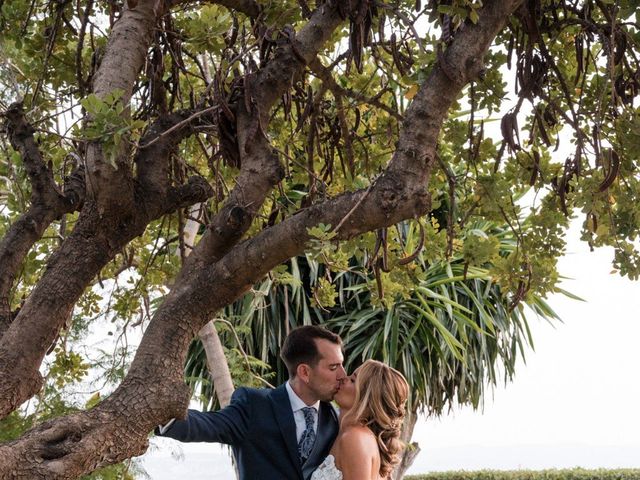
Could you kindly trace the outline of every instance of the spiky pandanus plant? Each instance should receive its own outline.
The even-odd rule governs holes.
[[[345,365],[350,372],[368,358],[381,360],[403,372],[411,386],[411,398],[402,438],[409,444],[418,413],[438,414],[456,402],[477,407],[482,403],[486,386],[494,386],[501,377],[507,382],[513,378],[517,357],[533,346],[526,309],[549,321],[560,319],[541,296],[530,293],[517,304],[492,278],[489,266],[468,266],[462,248],[454,249],[449,260],[430,263],[427,251],[418,252],[411,265],[394,268],[387,274],[369,266],[374,262],[370,256],[352,257],[347,270],[336,272],[309,256],[291,259],[286,272],[266,278],[250,293],[221,312],[223,345],[237,345],[228,351],[232,370],[246,372],[236,380],[239,385],[256,380],[256,371],[251,372],[251,361],[263,371],[271,372],[270,382],[277,384],[286,381],[287,373],[278,355],[283,339],[291,328],[305,324],[322,324],[341,335],[345,341]],[[207,374],[205,354],[198,341],[194,341],[189,352],[184,374],[206,408],[217,408],[215,393]],[[515,242],[508,229],[501,229],[488,221],[468,226],[467,234],[480,236],[490,233],[498,238],[497,255],[503,258],[515,251]],[[398,227],[397,235],[408,252],[421,242],[416,225],[408,223]],[[331,279],[337,301],[329,307],[318,298],[318,290],[327,278]],[[417,444],[411,444],[393,478],[401,478],[419,451]]]

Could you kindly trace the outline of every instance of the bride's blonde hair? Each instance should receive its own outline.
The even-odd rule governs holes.
[[[380,455],[380,468],[379,473],[382,478],[387,478],[400,459],[399,454],[403,447],[403,443],[399,439],[405,413],[405,406],[409,391],[408,385],[403,375],[396,370],[381,362],[373,360],[368,360],[358,369],[355,384],[356,388],[355,398],[353,406],[345,415],[343,421],[349,424],[359,424],[367,427],[372,431],[376,438]]]

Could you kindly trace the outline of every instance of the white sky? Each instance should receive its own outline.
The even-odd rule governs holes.
[[[515,382],[497,389],[486,401],[483,413],[465,408],[444,415],[440,418],[420,419],[413,437],[423,448],[410,473],[444,470],[570,468],[574,467],[595,468],[640,467],[640,385],[636,371],[640,363],[640,321],[640,285],[611,272],[612,251],[603,249],[590,253],[588,245],[578,241],[578,224],[569,233],[569,247],[559,266],[561,274],[572,278],[562,283],[564,288],[585,299],[584,303],[556,295],[549,302],[565,322],[554,326],[531,317],[536,350],[527,356],[527,363],[517,367]],[[145,456],[144,465],[152,480],[168,480],[189,474],[190,480],[218,480],[233,478],[228,456],[219,446],[203,444],[179,444],[170,440],[156,440],[160,447]],[[170,449],[183,451],[184,460],[172,459]]]
[[[564,276],[573,278],[564,281],[562,287],[585,299],[584,304],[556,295],[549,302],[565,322],[554,327],[543,321],[531,322],[536,350],[527,356],[527,364],[518,366],[514,382],[496,390],[495,395],[486,402],[484,413],[465,408],[437,419],[428,419],[418,425],[414,436],[425,446],[415,465],[422,471],[433,470],[495,468],[569,468],[579,466],[590,468],[640,467],[640,411],[638,407],[640,388],[636,371],[640,363],[640,350],[637,345],[640,338],[640,291],[638,283],[611,273],[612,251],[603,249],[590,253],[588,245],[578,242],[578,228],[569,231],[569,249],[558,267]]]

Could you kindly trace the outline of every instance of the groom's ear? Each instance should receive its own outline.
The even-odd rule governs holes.
[[[302,363],[298,365],[296,372],[298,377],[303,383],[308,384],[309,382],[311,367],[307,364]]]

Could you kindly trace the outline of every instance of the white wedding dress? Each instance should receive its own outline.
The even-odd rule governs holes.
[[[326,458],[322,464],[315,470],[311,477],[311,480],[342,480],[343,476],[341,472],[337,468],[335,464],[335,460],[334,456],[330,454]]]

